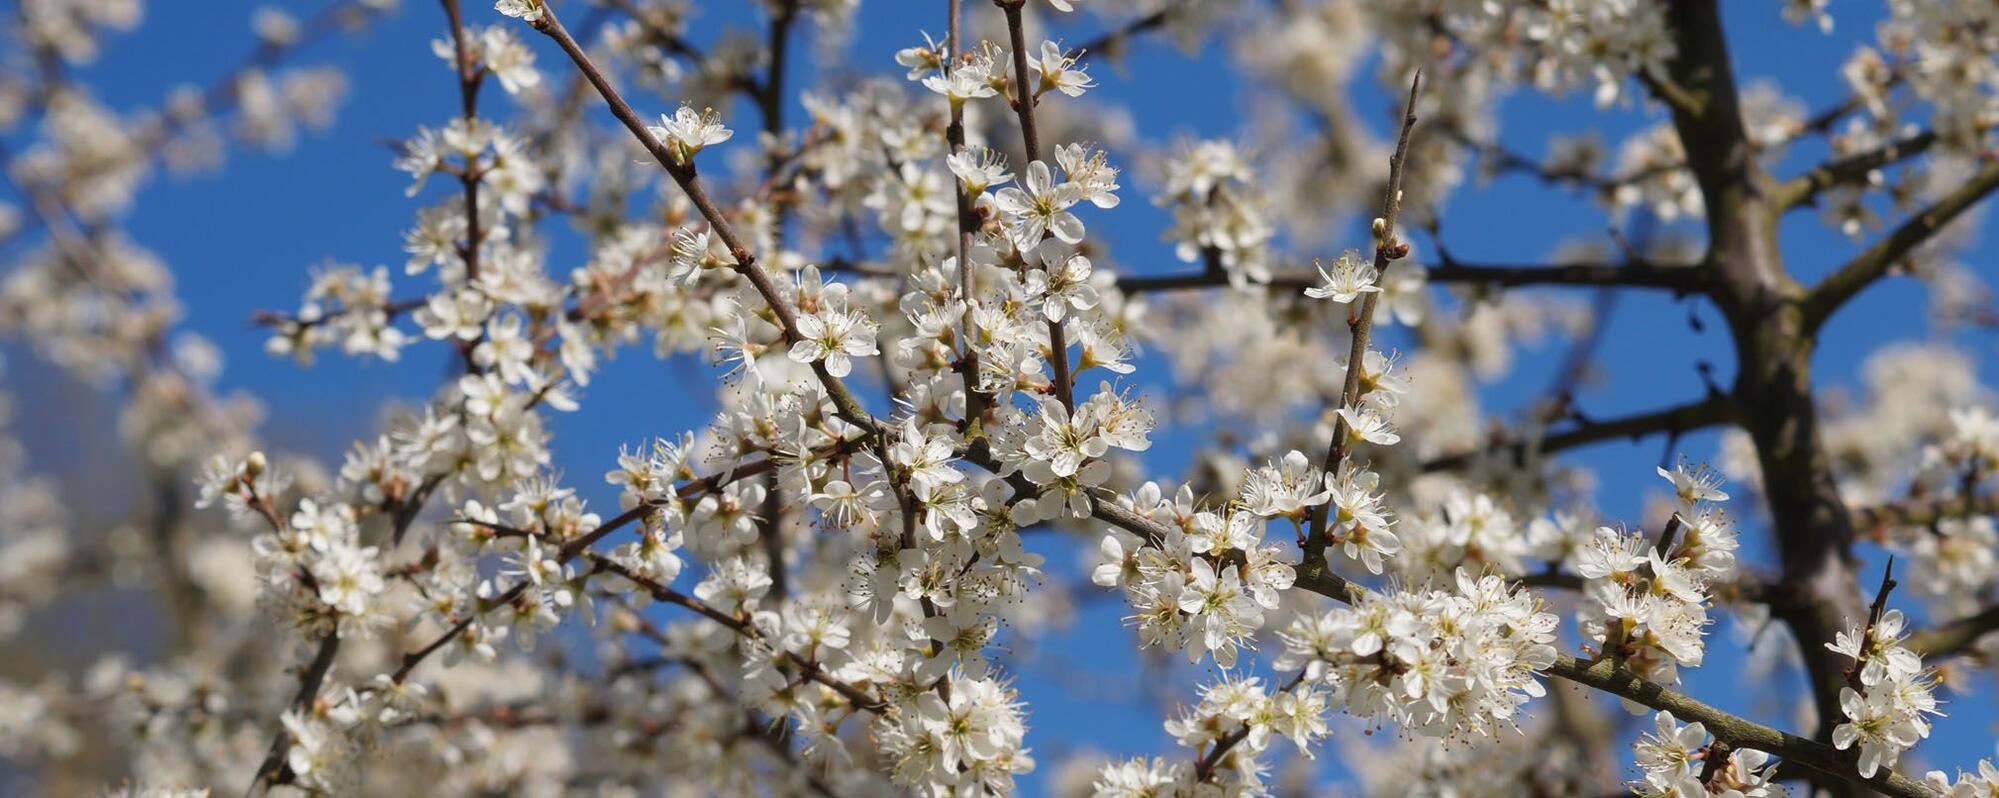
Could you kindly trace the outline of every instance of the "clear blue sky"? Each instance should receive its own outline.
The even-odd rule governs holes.
[[[262,431],[272,446],[335,456],[351,440],[370,434],[385,397],[422,398],[451,366],[444,349],[412,347],[401,364],[357,364],[330,354],[309,370],[261,354],[263,334],[246,323],[253,310],[294,308],[312,266],[325,261],[400,264],[400,235],[423,200],[408,200],[382,141],[407,137],[419,125],[439,125],[456,112],[457,87],[428,46],[445,29],[434,3],[414,0],[364,35],[315,45],[298,63],[336,62],[347,70],[353,90],[330,134],[307,134],[289,156],[237,152],[220,174],[153,182],[128,218],[131,235],[172,265],[189,312],[186,326],[217,342],[229,358],[223,386],[248,390],[268,401],[273,415]],[[1118,623],[1120,601],[1089,600],[1071,630],[1013,658],[1037,730],[1030,738],[1045,767],[1028,783],[1030,794],[1069,748],[1092,748],[1126,755],[1174,751],[1152,711],[1135,707],[1144,673]],[[623,352],[586,391],[585,412],[553,418],[559,464],[587,497],[611,501],[600,479],[621,444],[701,426],[713,406],[712,371],[697,359],[658,362],[644,348]],[[1725,385],[1734,369],[1726,334],[1711,307],[1696,306],[1707,332],[1689,333],[1687,306],[1647,292],[1625,297],[1601,352],[1602,380],[1579,399],[1596,417],[1666,406],[1699,395],[1695,361],[1708,359]],[[142,29],[112,45],[100,63],[84,71],[104,100],[121,109],[154,105],[176,82],[206,83],[228,72],[249,51],[249,1],[213,0],[197,4],[154,3]],[[1143,137],[1161,142],[1181,133],[1229,135],[1248,109],[1218,47],[1191,59],[1159,41],[1145,41],[1119,69],[1093,68],[1102,87],[1083,99],[1127,104]],[[1470,260],[1533,262],[1563,239],[1602,232],[1609,217],[1587,201],[1521,178],[1461,190],[1444,213],[1453,253]],[[1777,2],[1724,2],[1740,78],[1773,77],[1813,110],[1844,99],[1834,69],[1863,37],[1871,38],[1874,10],[1841,5],[1834,36],[1782,23]],[[1897,279],[1872,291],[1832,322],[1816,364],[1820,385],[1851,383],[1862,355],[1883,344],[1926,337],[1920,288]],[[898,75],[892,52],[944,27],[940,5],[880,1],[864,9],[850,59],[833,66],[798,58],[791,85],[811,80],[821,68]],[[1647,120],[1636,110],[1597,111],[1584,95],[1559,101],[1523,92],[1503,106],[1504,141],[1515,150],[1540,153],[1548,134],[1597,127],[1612,146]],[[1656,439],[1637,445],[1609,443],[1572,455],[1604,477],[1598,504],[1611,517],[1634,518],[1643,497],[1662,486],[1651,473],[1662,446]],[[1108,236],[1121,261],[1143,271],[1180,267],[1158,238],[1164,216],[1143,199],[1149,188],[1128,179],[1120,209],[1090,217],[1091,234]],[[1693,693],[1787,727],[1790,695],[1744,691],[1729,629],[1714,630],[1708,666],[1688,676]],[[1992,752],[1992,699],[1952,700],[1920,759],[1933,766],[1965,766]],[[1808,282],[1832,269],[1858,248],[1802,214],[1784,228],[1788,263]],[[1566,348],[1557,342],[1524,354],[1515,375],[1485,388],[1485,406],[1502,413],[1538,396]],[[705,3],[691,38],[707,42],[724,26],[754,22],[746,3]],[[1180,473],[1188,447],[1168,435],[1148,460],[1162,476]],[[1388,118],[1393,100],[1369,84],[1354,103],[1372,122]],[[1052,544],[1051,572],[1072,575],[1082,566],[1064,544]],[[1681,449],[1697,459],[1714,455],[1714,434],[1687,436]],[[1988,374],[1995,363],[1991,336],[1964,337]],[[1181,667],[1165,675],[1171,693],[1185,695],[1201,675]],[[564,75],[559,53],[531,35],[546,74]],[[1787,170],[1823,157],[1821,146],[1794,147]],[[498,21],[485,1],[467,0],[475,24]],[[1751,549],[1762,549],[1760,521],[1741,514]],[[1071,39],[1087,38],[1101,23],[1085,17],[1069,28]],[[747,107],[730,114],[739,132],[755,128]],[[428,287],[397,272],[400,297]],[[669,98],[639,102],[641,113],[668,110]],[[557,274],[575,265],[576,252],[558,252]],[[1991,263],[1993,248],[1982,244],[1969,262]],[[504,108],[496,87],[488,87],[486,109]],[[987,3],[969,2],[967,14],[997,13]],[[580,19],[586,6],[570,1],[567,18]],[[1357,220],[1344,220],[1358,242],[1365,233]]]

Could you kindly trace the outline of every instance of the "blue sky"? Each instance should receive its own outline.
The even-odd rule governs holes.
[[[343,37],[312,47],[297,63],[335,62],[347,70],[352,91],[330,133],[305,135],[289,155],[236,152],[219,174],[153,181],[127,220],[132,237],[172,265],[192,329],[217,343],[229,359],[223,387],[246,390],[268,401],[272,415],[262,431],[272,446],[335,456],[351,440],[370,435],[384,398],[420,399],[451,367],[446,349],[413,347],[400,364],[356,363],[329,355],[307,370],[262,354],[263,335],[246,322],[254,310],[294,308],[312,266],[329,261],[398,265],[401,233],[425,199],[409,199],[382,143],[455,115],[458,87],[428,46],[445,28],[434,4],[414,0],[358,38]],[[1146,674],[1118,626],[1119,601],[1089,600],[1071,629],[1014,656],[1044,767],[1028,786],[1037,786],[1067,749],[1090,748],[1122,754],[1173,751],[1154,712],[1133,706]],[[553,418],[558,462],[576,486],[601,503],[612,498],[599,479],[621,445],[701,426],[712,407],[712,370],[695,358],[661,362],[638,348],[622,352],[585,394],[585,412]],[[1600,379],[1578,398],[1586,411],[1598,417],[1673,405],[1700,394],[1695,363],[1709,360],[1723,385],[1733,377],[1731,346],[1713,308],[1645,292],[1624,297],[1601,350]],[[195,13],[178,3],[156,3],[139,31],[118,41],[84,74],[112,107],[154,106],[176,82],[206,83],[230,71],[250,50],[249,1],[209,0]],[[1115,101],[1129,107],[1142,137],[1163,142],[1180,134],[1231,135],[1249,107],[1218,46],[1190,58],[1159,40],[1139,41],[1121,67],[1091,70],[1103,86],[1083,101]],[[1534,262],[1563,240],[1606,230],[1610,218],[1591,202],[1520,177],[1462,189],[1444,212],[1452,253],[1467,260]],[[1841,9],[1834,36],[1783,23],[1777,2],[1724,2],[1739,78],[1770,77],[1815,111],[1845,97],[1833,70],[1871,30],[1873,10]],[[1927,338],[1920,290],[1912,281],[1893,280],[1869,292],[1831,322],[1815,364],[1820,385],[1851,383],[1864,354],[1886,343]],[[1516,150],[1539,154],[1548,135],[1597,128],[1611,146],[1655,117],[1639,109],[1596,110],[1586,95],[1559,100],[1522,92],[1501,109],[1504,142]],[[852,54],[836,64],[796,58],[790,84],[803,85],[822,69],[896,75],[892,51],[943,29],[941,4],[876,2],[863,9]],[[1609,517],[1635,518],[1643,498],[1663,486],[1651,473],[1662,443],[1653,438],[1640,444],[1608,443],[1569,456],[1604,477],[1597,503]],[[1106,236],[1122,262],[1142,272],[1182,268],[1158,239],[1165,217],[1141,198],[1147,187],[1127,180],[1125,204],[1089,218],[1092,234]],[[1720,705],[1788,726],[1788,701],[1744,690],[1730,633],[1716,629],[1707,666],[1689,676],[1690,690]],[[1966,765],[1991,753],[1993,701],[1953,700],[1921,757],[1934,766]],[[1804,213],[1783,227],[1787,261],[1799,280],[1814,281],[1859,248]],[[1535,398],[1549,382],[1566,347],[1559,340],[1523,354],[1514,374],[1483,389],[1486,407],[1501,414]],[[706,3],[690,37],[706,43],[724,26],[756,23],[747,3]],[[1353,103],[1369,124],[1387,120],[1395,100],[1369,83]],[[1162,476],[1180,473],[1188,448],[1165,438],[1148,461]],[[1991,334],[1968,334],[1959,340],[1989,374],[1995,364]],[[1200,675],[1181,666],[1164,674],[1171,693],[1189,695]],[[560,53],[529,34],[546,74],[566,75]],[[1081,567],[1064,543],[1050,546],[1051,571],[1065,575]],[[1822,145],[1796,146],[1779,175],[1824,157]],[[1697,459],[1713,456],[1712,433],[1685,437],[1680,449]],[[481,0],[469,0],[468,18],[479,25],[500,21]],[[1763,549],[1760,523],[1742,513],[1749,546]],[[1101,27],[1085,17],[1065,30],[1078,41]],[[642,114],[668,110],[672,99],[634,100]],[[739,132],[755,129],[749,108],[729,114]],[[429,285],[396,272],[401,297]],[[558,250],[554,272],[571,268],[577,253]],[[1993,247],[1980,244],[1968,262],[1991,263]],[[489,85],[484,107],[501,110],[504,96]],[[967,14],[998,14],[985,2],[968,2]],[[1689,310],[1707,323],[1703,333],[1689,331]],[[573,22],[586,7],[572,1],[563,6]],[[1361,220],[1348,220],[1355,241],[1365,240]],[[593,104],[594,121],[610,120]]]

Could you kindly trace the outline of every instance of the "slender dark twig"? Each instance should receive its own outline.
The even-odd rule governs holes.
[[[1034,109],[1039,97],[1038,87],[1029,83],[1029,57],[1024,33],[1023,12],[1025,0],[994,0],[1005,14],[1012,54],[1014,93],[1012,100],[1022,133],[1025,153],[1029,162],[1040,161],[1041,153]],[[1049,360],[1053,373],[1055,394],[1067,410],[1074,412],[1073,382],[1064,322],[1051,320],[1047,324],[1050,348]]]
[[[1411,137],[1417,121],[1416,106],[1422,83],[1422,75],[1419,70],[1412,77],[1395,150],[1391,158],[1382,214],[1375,222],[1374,275],[1383,275],[1391,261],[1406,254],[1407,248],[1395,241],[1395,226],[1402,199],[1402,183]],[[1359,402],[1372,321],[1380,292],[1363,293],[1358,309],[1350,311],[1348,321],[1351,344],[1340,402],[1335,412],[1356,406]],[[1324,474],[1335,474],[1348,454],[1350,431],[1344,415],[1336,415],[1333,430],[1321,467]],[[1319,552],[1324,543],[1329,504],[1321,504],[1315,508],[1307,523],[1304,535],[1307,557],[1322,556]]]

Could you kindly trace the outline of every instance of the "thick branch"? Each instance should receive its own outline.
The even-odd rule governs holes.
[[[1566,654],[1558,654],[1556,661],[1545,673],[1625,698],[1669,714],[1686,723],[1701,722],[1713,736],[1738,748],[1753,748],[1771,753],[1835,779],[1854,784],[1865,784],[1897,798],[1928,798],[1932,794],[1917,782],[1883,768],[1873,779],[1861,779],[1851,756],[1826,745],[1753,722],[1637,676],[1608,658],[1591,663]],[[1337,575],[1322,563],[1308,563],[1300,569],[1297,586],[1350,604],[1368,594],[1366,589]]]
[[[1656,710],[1667,712],[1685,723],[1701,722],[1712,736],[1737,748],[1753,748],[1778,755],[1787,761],[1847,783],[1866,785],[1895,798],[1930,798],[1934,794],[1923,784],[1886,769],[1878,770],[1874,778],[1861,780],[1852,757],[1827,745],[1744,719],[1678,692],[1647,681],[1608,658],[1590,663],[1562,653],[1547,673],[1628,699]]]
[[[1917,247],[1928,240],[1958,216],[1977,204],[1999,186],[1999,160],[1987,164],[1960,186],[1910,218],[1884,238],[1855,257],[1821,282],[1804,301],[1806,330],[1814,330],[1849,300],[1875,281],[1886,275]]]
[[[1914,632],[1903,641],[1903,645],[1929,659],[1946,658],[1970,653],[1977,641],[1999,629],[1999,605],[1995,605],[1973,615],[1947,622],[1934,627]]]
[[[1746,720],[1662,686],[1644,680],[1608,659],[1590,664],[1569,655],[1558,655],[1556,662],[1544,673],[1619,696],[1670,714],[1684,722],[1703,722],[1711,733],[1737,747],[1748,747],[1766,751],[1839,781],[1854,784],[1866,784],[1898,798],[1930,798],[1930,793],[1916,782],[1884,769],[1872,779],[1861,779],[1852,758],[1826,745]],[[1368,595],[1368,589],[1335,573],[1321,557],[1299,565],[1295,586],[1345,603],[1356,603]],[[1172,532],[1167,526],[1109,501],[1097,501],[1092,508],[1093,517],[1153,542],[1162,541]]]

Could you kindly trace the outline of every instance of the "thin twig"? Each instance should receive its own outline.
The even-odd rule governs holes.
[[[1666,265],[1643,263],[1602,263],[1518,265],[1464,263],[1451,259],[1424,268],[1429,282],[1466,284],[1495,288],[1547,285],[1573,287],[1659,289],[1683,296],[1703,290],[1698,270],[1692,265]],[[1214,270],[1180,274],[1121,276],[1115,281],[1118,289],[1129,294],[1232,287],[1228,273]],[[1317,284],[1316,275],[1283,273],[1260,285],[1269,290],[1296,293]]]
[[[1041,160],[1038,132],[1034,109],[1039,95],[1037,88],[1029,83],[1029,57],[1024,33],[1023,12],[1026,0],[994,0],[1005,14],[1014,69],[1012,102],[1022,132],[1025,154],[1029,163]],[[1047,324],[1050,347],[1049,361],[1052,368],[1056,396],[1068,411],[1074,412],[1073,378],[1068,357],[1065,325],[1063,321],[1049,320]]]
[[[601,95],[612,112],[640,142],[689,198],[728,250],[734,262],[732,269],[749,281],[775,314],[782,334],[789,345],[802,341],[795,314],[730,222],[704,190],[693,162],[681,163],[653,134],[561,23],[553,8],[544,7],[544,13],[531,24],[535,29],[555,40]],[[815,361],[811,367],[843,419],[872,433],[881,431],[881,424],[868,413],[845,384],[828,371],[823,361]]]
[[[1358,309],[1350,312],[1348,322],[1351,344],[1340,401],[1335,410],[1333,430],[1320,470],[1327,475],[1336,474],[1348,453],[1350,432],[1346,419],[1338,412],[1358,405],[1373,316],[1380,292],[1368,292],[1363,295]],[[1397,243],[1394,230],[1402,199],[1402,182],[1411,138],[1417,120],[1416,105],[1422,82],[1422,73],[1418,70],[1412,78],[1405,106],[1396,148],[1392,156],[1381,216],[1375,223],[1376,243],[1373,268],[1376,276],[1382,275],[1393,260],[1406,254],[1406,247]],[[1304,536],[1307,557],[1320,556],[1319,550],[1324,544],[1330,502],[1316,506],[1307,523]]]

